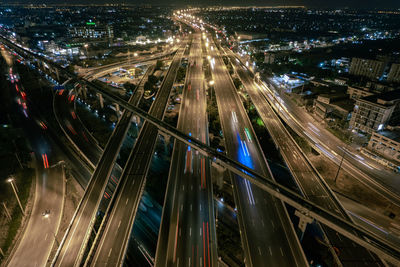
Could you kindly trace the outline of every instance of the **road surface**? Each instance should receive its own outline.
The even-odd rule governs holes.
[[[181,142],[175,142],[172,158],[168,182],[156,255],[155,266],[217,266],[217,248],[215,226],[215,220],[213,212],[213,202],[212,183],[210,173],[210,161],[196,151]],[[195,33],[188,61],[188,67],[182,104],[180,109],[177,129],[209,145],[206,96],[204,87],[202,49],[201,44],[201,34]]]

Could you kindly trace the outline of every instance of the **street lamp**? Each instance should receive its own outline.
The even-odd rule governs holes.
[[[214,83],[214,80],[211,80],[209,83],[209,85],[212,85],[210,86],[214,85],[215,81]]]
[[[12,178],[8,178],[7,181],[8,182],[11,184],[13,190],[15,195],[20,208],[23,215],[25,215],[25,213],[19,198],[17,193],[16,186],[14,184],[14,179]]]

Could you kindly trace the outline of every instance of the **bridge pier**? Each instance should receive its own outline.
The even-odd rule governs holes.
[[[104,107],[104,100],[102,94],[98,93],[95,94],[98,96],[100,104],[101,109],[105,108]]]
[[[296,210],[295,213],[296,216],[299,217],[299,222],[298,227],[296,230],[300,242],[302,241],[307,224],[312,222],[313,220],[313,218],[304,213],[300,211]]]

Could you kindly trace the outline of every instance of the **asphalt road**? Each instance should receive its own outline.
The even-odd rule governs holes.
[[[111,136],[106,146],[94,172],[89,182],[84,195],[72,219],[69,227],[63,239],[53,262],[54,266],[76,266],[80,263],[95,217],[107,183],[114,166],[117,156],[130,125],[133,114],[127,111],[124,111]],[[135,94],[130,98],[130,104],[135,98]]]
[[[283,117],[290,126],[308,141],[313,144],[329,159],[338,165],[342,159],[342,155],[345,155],[342,165],[342,168],[351,173],[361,182],[394,203],[400,204],[400,175],[384,169],[380,164],[369,159],[350,146],[345,147],[341,141],[340,141],[317,122],[303,109],[299,107],[284,94],[278,93],[287,112],[284,109],[282,114],[291,114]],[[276,87],[270,84],[271,90]],[[280,89],[274,89],[278,92],[280,92]]]
[[[146,175],[151,161],[158,134],[158,130],[155,126],[145,123],[140,132],[137,140],[122,174],[121,179],[109,209],[107,212],[104,227],[100,232],[101,236],[97,241],[90,253],[94,256],[87,259],[91,266],[118,266],[123,263],[130,235],[145,183],[146,179]],[[149,114],[157,118],[162,119],[168,102],[171,89],[175,79],[177,70],[179,67],[186,43],[185,41],[174,57],[169,70],[150,109]]]
[[[74,143],[79,150],[83,153],[85,160],[90,167],[96,166],[99,161],[103,151],[92,137],[86,130],[75,111],[74,106],[74,100],[70,102],[70,96],[73,95],[76,97],[74,93],[68,95],[68,91],[59,91],[55,93],[54,100],[54,108],[56,115],[59,119],[60,125],[64,130],[64,131]],[[84,181],[87,183],[89,181]]]
[[[234,188],[234,194],[238,212],[238,218],[247,266],[303,266],[307,265],[305,257],[292,227],[286,210],[281,202],[257,187],[252,185],[244,179],[236,175],[232,175],[232,181]],[[244,108],[237,94],[236,89],[230,79],[228,71],[213,42],[210,42],[213,47],[211,55],[216,60],[212,70],[215,83],[215,90],[222,128],[224,135],[227,155],[268,177],[272,177],[271,173],[256,138]]]
[[[213,201],[212,184],[210,172],[210,161],[186,145],[175,141],[171,164],[170,171],[157,248],[155,266],[217,266],[217,248],[215,226],[215,220],[213,212]],[[188,62],[189,63],[177,127],[181,131],[207,144],[209,143],[208,132],[208,124],[206,108],[206,94],[204,86],[202,50],[201,45],[201,34],[197,33],[194,36]]]
[[[45,130],[40,128],[36,123],[38,114],[34,113],[32,108],[28,104],[28,118],[23,117],[28,121],[23,123],[22,128],[26,134],[38,160],[34,161],[36,172],[34,200],[32,211],[27,225],[19,243],[7,266],[45,266],[52,248],[55,241],[55,234],[57,233],[61,218],[63,206],[64,192],[65,192],[64,173],[60,165],[53,166],[60,158],[59,150],[51,146]],[[42,152],[48,156],[49,168],[47,169],[43,167],[42,156]],[[18,81],[10,85],[10,90],[15,90],[17,85],[19,90],[23,90],[22,84]],[[44,217],[42,213],[46,210],[50,210],[49,216]],[[20,112],[20,109],[15,112]]]
[[[256,85],[252,77],[250,76],[248,71],[243,65],[236,61],[236,58],[231,51],[227,51],[231,60],[251,99],[273,139],[278,146],[283,157],[297,183],[305,197],[324,208],[343,218],[350,219],[340,204],[329,189],[326,184],[323,183],[322,178],[318,176],[293,139],[290,138],[290,134],[285,130],[284,126],[274,112],[262,93],[262,89]],[[324,226],[323,228],[331,244],[340,250],[339,258],[344,266],[354,266],[358,265],[379,266],[380,262],[378,258],[367,251],[367,250],[343,236],[339,236],[336,232]]]

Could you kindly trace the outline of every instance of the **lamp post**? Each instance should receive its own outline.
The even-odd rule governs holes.
[[[25,213],[19,198],[18,195],[16,188],[14,184],[14,180],[13,178],[9,178],[7,181],[11,184],[13,190],[16,197],[18,203],[20,207],[22,214],[25,215]]]
[[[336,180],[337,181],[340,170],[345,156],[346,150],[348,146],[348,145],[345,146],[347,147],[343,149],[343,152],[341,160],[337,171],[334,179],[334,183],[336,184]],[[349,139],[350,144],[353,140],[353,139],[351,136]]]

